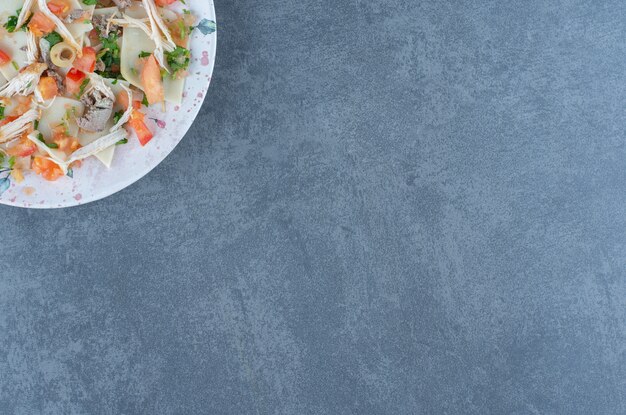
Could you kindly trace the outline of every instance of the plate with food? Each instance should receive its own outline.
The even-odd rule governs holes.
[[[27,208],[58,208],[82,204],[108,196],[130,185],[158,165],[174,148],[183,137],[199,112],[210,84],[216,50],[216,27],[213,0],[1,0],[0,9],[0,203]]]

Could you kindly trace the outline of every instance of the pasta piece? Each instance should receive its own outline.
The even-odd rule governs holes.
[[[68,98],[57,96],[42,110],[39,126],[39,130],[47,141],[53,139],[53,129],[57,126],[64,123],[70,136],[77,136],[79,129],[75,121],[75,119],[83,115],[84,110],[84,106],[80,101]]]
[[[23,68],[34,62],[35,61],[30,62],[28,52],[28,32],[20,30],[0,38],[0,49],[11,57],[12,63],[0,66],[0,71],[5,78],[11,79],[18,75],[18,72]]]

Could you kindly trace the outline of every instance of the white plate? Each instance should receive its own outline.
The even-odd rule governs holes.
[[[108,169],[94,157],[84,160],[82,166],[74,170],[73,178],[63,177],[54,182],[48,182],[32,172],[26,172],[24,182],[17,184],[11,177],[9,187],[0,194],[0,204],[31,208],[59,208],[83,204],[103,198],[122,190],[144,176],[159,164],[171,152],[184,136],[197,116],[208,90],[214,66],[216,51],[215,13],[213,0],[186,0],[187,7],[198,17],[199,27],[194,30],[191,41],[192,59],[185,87],[185,96],[180,107],[168,103],[166,112],[152,107],[147,113],[150,128],[155,132],[154,138],[144,147],[140,146],[135,136],[131,134],[128,144],[117,146],[112,166]],[[0,174],[0,192],[8,185],[2,180],[7,174]]]

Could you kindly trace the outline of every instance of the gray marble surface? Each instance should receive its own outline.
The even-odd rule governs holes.
[[[626,414],[626,67],[626,4],[621,1],[439,1],[429,0],[261,1],[218,1],[219,51],[213,83],[199,118],[182,143],[156,170],[131,187],[105,200],[67,210],[33,211],[1,207],[3,248],[0,255],[0,414]]]

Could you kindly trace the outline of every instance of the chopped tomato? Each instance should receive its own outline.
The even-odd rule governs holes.
[[[50,33],[55,30],[56,26],[53,20],[49,18],[40,11],[36,11],[33,15],[29,23],[28,22],[28,27],[33,34],[37,37],[40,37],[46,34]]]
[[[6,64],[11,62],[11,58],[8,54],[1,50],[0,51],[0,66],[4,66]]]
[[[66,124],[60,124],[52,129],[53,137],[52,141],[57,145],[59,150],[67,153],[71,153],[75,151],[80,148],[80,144],[77,138],[68,135],[67,126]]]
[[[11,99],[15,102],[17,102],[17,106],[13,109],[12,114],[16,116],[20,116],[30,110],[32,106],[32,96],[16,96]]]
[[[155,2],[157,5],[162,7],[173,4],[176,0],[155,0]]]
[[[63,18],[70,12],[71,6],[69,2],[65,0],[50,0],[47,4],[50,11],[57,16]]]
[[[129,105],[128,98],[128,94],[124,91],[123,91],[119,93],[117,97],[117,101],[121,107],[125,110],[127,110]],[[134,99],[133,104],[133,108],[136,109],[140,109],[141,107],[141,102]]]
[[[79,94],[81,86],[83,82],[86,78],[86,74],[74,68],[72,68],[67,74],[65,79],[65,83],[66,89],[69,94],[75,95]]]
[[[42,157],[34,157],[32,164],[32,168],[35,173],[41,175],[45,180],[52,181],[56,180],[64,175],[63,171],[57,164],[50,160]]]
[[[96,51],[91,47],[83,47],[82,52],[82,56],[75,59],[73,65],[75,68],[83,72],[87,72],[89,73],[94,72],[96,64]]]
[[[17,116],[8,116],[0,120],[0,127],[5,125],[17,119],[19,117]]]
[[[176,45],[183,47],[188,47],[189,39],[191,32],[191,27],[195,25],[196,21],[196,17],[191,14],[182,14],[177,19],[168,23],[168,28],[171,34]]]
[[[44,100],[48,100],[53,98],[58,95],[59,91],[58,90],[58,86],[56,80],[51,77],[45,76],[41,78],[38,86],[41,94]]]
[[[28,157],[36,152],[37,148],[36,144],[34,143],[25,136],[23,136],[17,143],[7,150],[7,152],[10,156],[21,157]]]
[[[153,53],[147,60],[141,72],[141,82],[148,101],[151,104],[155,104],[164,101],[164,89],[161,74],[160,67]]]
[[[66,153],[72,153],[80,148],[80,144],[77,138],[69,136],[63,135],[53,139],[53,142],[58,145],[58,149]]]
[[[137,110],[134,110],[129,121],[129,124],[136,134],[138,138],[141,145],[144,146],[152,139],[154,135],[146,125],[144,121],[145,115],[141,112]]]

